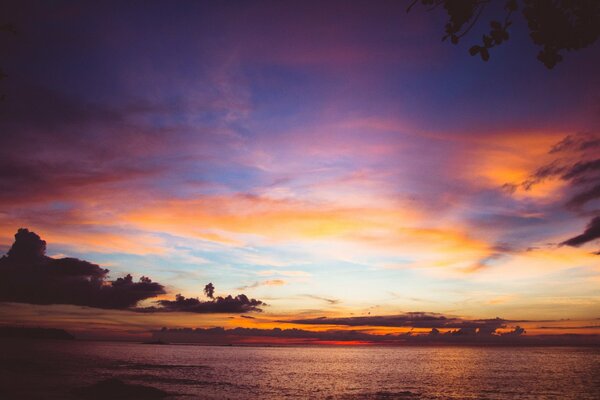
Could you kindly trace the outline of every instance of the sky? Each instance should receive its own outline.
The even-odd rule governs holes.
[[[162,288],[122,281],[148,294],[111,306],[99,302],[30,298],[26,293],[42,283],[25,283],[24,290],[0,297],[1,323],[63,327],[93,334],[135,334],[159,327],[353,329],[357,317],[402,316],[391,323],[366,319],[358,325],[375,333],[461,328],[463,322],[503,319],[506,331],[520,324],[533,333],[555,332],[600,333],[600,283],[598,175],[600,136],[600,44],[565,54],[565,59],[550,71],[534,57],[539,49],[530,41],[524,19],[517,14],[509,41],[494,49],[488,62],[469,56],[468,49],[487,28],[484,23],[457,45],[441,41],[446,15],[416,7],[409,13],[400,1],[313,2],[247,1],[211,2],[146,2],[29,1],[3,2],[3,18],[16,26],[17,35],[0,34],[0,65],[7,76],[0,84],[0,251],[7,254],[20,227],[29,229],[47,242],[46,256],[59,260],[70,256],[100,266],[88,273],[104,287],[128,274],[148,277]],[[455,325],[418,324],[411,313],[453,319]],[[231,294],[239,308],[219,312],[215,298]],[[178,304],[175,295],[199,299],[197,304]],[[213,300],[203,293],[209,281],[216,287]]]

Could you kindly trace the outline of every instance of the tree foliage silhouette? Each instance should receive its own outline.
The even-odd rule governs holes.
[[[207,283],[209,284],[205,285],[204,292],[207,297],[213,299],[214,297],[215,286],[211,283]]]
[[[594,43],[600,35],[600,0],[496,0],[504,4],[504,15],[490,21],[490,32],[483,35],[481,44],[477,44],[470,47],[469,52],[472,56],[479,55],[483,61],[488,61],[490,57],[490,49],[501,44],[509,39],[508,29],[512,24],[512,18],[515,12],[521,11],[527,22],[531,38],[536,45],[541,47],[536,58],[550,70],[563,59],[561,52],[578,50],[586,47]],[[450,39],[451,43],[456,44],[477,24],[486,8],[491,4],[493,0],[413,0],[408,8],[407,12],[419,3],[431,10],[443,6],[449,18],[445,26],[445,34],[441,40]]]

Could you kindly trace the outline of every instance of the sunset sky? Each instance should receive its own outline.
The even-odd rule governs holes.
[[[486,28],[485,23],[457,45],[441,41],[446,15],[416,7],[407,14],[405,1],[273,2],[164,2],[31,2],[8,2],[1,15],[17,28],[17,35],[0,34],[0,65],[8,77],[0,81],[0,198],[0,255],[9,251],[18,228],[28,228],[47,242],[47,255],[54,258],[75,257],[111,270],[107,279],[147,276],[165,286],[164,294],[143,300],[137,307],[156,307],[156,300],[174,300],[176,294],[206,300],[203,286],[212,281],[217,296],[242,294],[265,303],[257,313],[142,312],[67,304],[41,305],[1,298],[0,322],[57,327],[95,333],[135,334],[162,327],[234,327],[325,329],[355,329],[347,318],[403,315],[420,312],[468,321],[500,317],[508,321],[505,330],[524,325],[530,333],[600,333],[600,269],[599,216],[600,92],[600,44],[569,54],[551,71],[539,62],[522,17],[516,16],[509,41],[494,49],[487,64],[467,52]],[[371,332],[405,332],[415,326],[382,326],[369,322],[360,327]],[[318,323],[318,317],[336,318],[331,325]]]

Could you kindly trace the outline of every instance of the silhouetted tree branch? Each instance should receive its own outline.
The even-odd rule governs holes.
[[[527,22],[531,38],[535,44],[542,47],[536,58],[551,70],[563,58],[560,52],[565,50],[569,51],[578,50],[593,44],[600,35],[600,0],[494,0],[498,3],[503,2],[505,15],[501,18],[491,20],[489,33],[483,35],[481,44],[475,45],[468,50],[472,56],[479,54],[483,61],[488,61],[490,56],[489,50],[501,44],[509,39],[508,29],[512,24],[511,16],[520,9]],[[483,12],[493,0],[413,0],[407,9],[408,13],[416,4],[420,3],[431,11],[442,5],[448,15],[449,19],[445,26],[445,34],[441,40],[449,39],[453,44],[457,44],[478,22]]]

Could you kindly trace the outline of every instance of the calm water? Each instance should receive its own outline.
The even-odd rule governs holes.
[[[117,377],[126,382],[152,386],[177,394],[174,398],[243,399],[287,398],[381,399],[600,399],[600,348],[487,348],[465,347],[294,347],[266,348],[262,347],[214,347],[171,345],[164,346],[105,342],[57,342],[49,341],[23,342],[5,341],[0,344],[0,398],[31,399],[67,399],[71,389],[94,383],[102,379]]]

